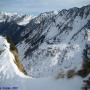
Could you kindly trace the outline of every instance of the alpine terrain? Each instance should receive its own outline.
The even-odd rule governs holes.
[[[0,86],[6,86],[9,88],[16,88],[20,90],[30,90],[30,88],[33,90],[44,90],[42,89],[49,90],[90,90],[90,5],[89,5],[79,8],[75,7],[68,10],[64,9],[60,11],[53,11],[41,13],[39,16],[35,17],[24,15],[19,15],[15,13],[11,14],[12,13],[7,13],[1,12],[0,15]],[[0,88],[4,88],[6,87],[2,87]]]

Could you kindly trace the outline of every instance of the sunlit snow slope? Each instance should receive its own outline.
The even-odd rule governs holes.
[[[21,72],[19,70],[17,66],[14,62],[15,60],[14,56],[11,52],[10,49],[10,45],[5,38],[0,36],[0,81],[5,80],[9,80],[7,79],[13,78],[17,75],[21,77],[25,77],[25,75]]]
[[[19,70],[14,62],[15,59],[13,55],[10,50],[10,45],[5,38],[0,36],[0,89],[3,90],[3,89],[6,90],[7,88],[11,90],[15,90],[13,89],[18,90],[81,90],[82,84],[82,78],[78,77],[73,77],[75,78],[69,79],[65,78],[58,80],[54,78],[45,78],[33,79],[27,76],[26,76],[21,72]]]
[[[36,17],[32,18],[31,17],[31,16],[24,15],[22,16],[16,14],[4,13],[1,12],[0,15],[0,35],[9,36],[15,44],[18,49],[19,54],[21,62],[24,66],[26,71],[27,71],[27,74],[35,78],[44,77],[54,76],[54,75],[63,71],[66,73],[68,70],[73,69],[76,71],[79,69],[82,64],[83,49],[85,49],[86,37],[87,37],[86,32],[88,30],[90,30],[90,5],[89,5],[79,8],[75,7],[73,8],[67,9],[69,10],[64,9],[55,13],[54,11],[46,12],[42,13]]]

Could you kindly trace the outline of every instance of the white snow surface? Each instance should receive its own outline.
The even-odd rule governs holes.
[[[1,90],[9,88],[9,90],[31,90],[29,89],[34,90],[81,90],[82,86],[82,78],[81,78],[77,76],[73,78],[69,79],[65,78],[61,79],[56,79],[52,77],[46,78],[41,78],[35,79],[28,76],[26,76],[18,70],[18,69],[15,63],[14,62],[15,59],[13,55],[10,51],[9,48],[10,44],[7,42],[5,38],[0,36],[0,51],[3,51],[0,54],[0,88]]]
[[[21,20],[22,21],[17,22],[18,25],[25,25],[29,23],[32,18],[31,16],[26,16],[26,17]]]
[[[25,14],[25,17],[22,13],[22,15],[18,15],[17,13],[10,13],[4,12],[0,12],[0,22],[5,22],[7,20],[9,23],[12,19],[13,20],[19,25],[22,26],[23,24],[23,26],[29,23],[32,18],[31,14],[30,16],[26,16]]]
[[[62,90],[81,90],[82,85],[83,83],[83,79],[77,76],[74,77],[70,79],[64,78],[63,79],[61,78],[57,80],[56,77],[59,74],[63,72],[66,76],[68,70],[74,70],[76,71],[80,69],[82,65],[83,60],[82,56],[83,52],[84,47],[85,49],[86,42],[85,33],[88,27],[87,26],[88,21],[90,21],[90,13],[86,18],[85,13],[82,19],[78,14],[74,19],[70,17],[69,19],[67,16],[67,10],[62,16],[58,14],[57,14],[55,18],[55,22],[51,22],[44,30],[42,33],[42,35],[46,35],[45,39],[41,45],[39,45],[38,49],[34,51],[32,57],[27,56],[25,59],[25,53],[31,45],[30,44],[25,42],[25,39],[17,45],[22,64],[23,64],[29,76],[29,77],[20,72],[14,62],[13,62],[15,58],[14,57],[10,51],[9,49],[9,45],[5,39],[6,38],[0,37],[0,79],[0,86],[11,86],[11,88],[14,84],[20,90]],[[24,25],[28,21],[27,18],[25,22],[25,20],[22,20],[22,24],[21,22],[20,25]],[[31,37],[37,33],[36,31],[31,34],[34,34],[30,36],[29,39],[31,39]],[[40,20],[43,20],[40,17],[39,20],[37,18],[37,22],[38,24]],[[28,33],[27,32],[21,34],[23,36]],[[41,16],[46,16],[48,17],[46,13]],[[47,42],[48,40],[49,44]]]

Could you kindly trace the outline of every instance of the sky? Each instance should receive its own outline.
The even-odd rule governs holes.
[[[10,12],[26,14],[30,14],[35,16],[43,12],[51,11],[55,10],[55,11],[64,9],[68,9],[74,7],[80,7],[84,6],[88,4],[90,4],[90,0],[0,0],[0,11]]]

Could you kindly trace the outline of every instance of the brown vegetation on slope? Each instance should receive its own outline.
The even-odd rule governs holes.
[[[17,65],[18,69],[26,75],[27,75],[27,73],[24,68],[24,67],[21,63],[18,55],[18,51],[16,47],[12,41],[9,37],[6,37],[6,38],[8,42],[9,44],[10,42],[10,50],[13,54],[15,58],[14,64],[15,63]]]

